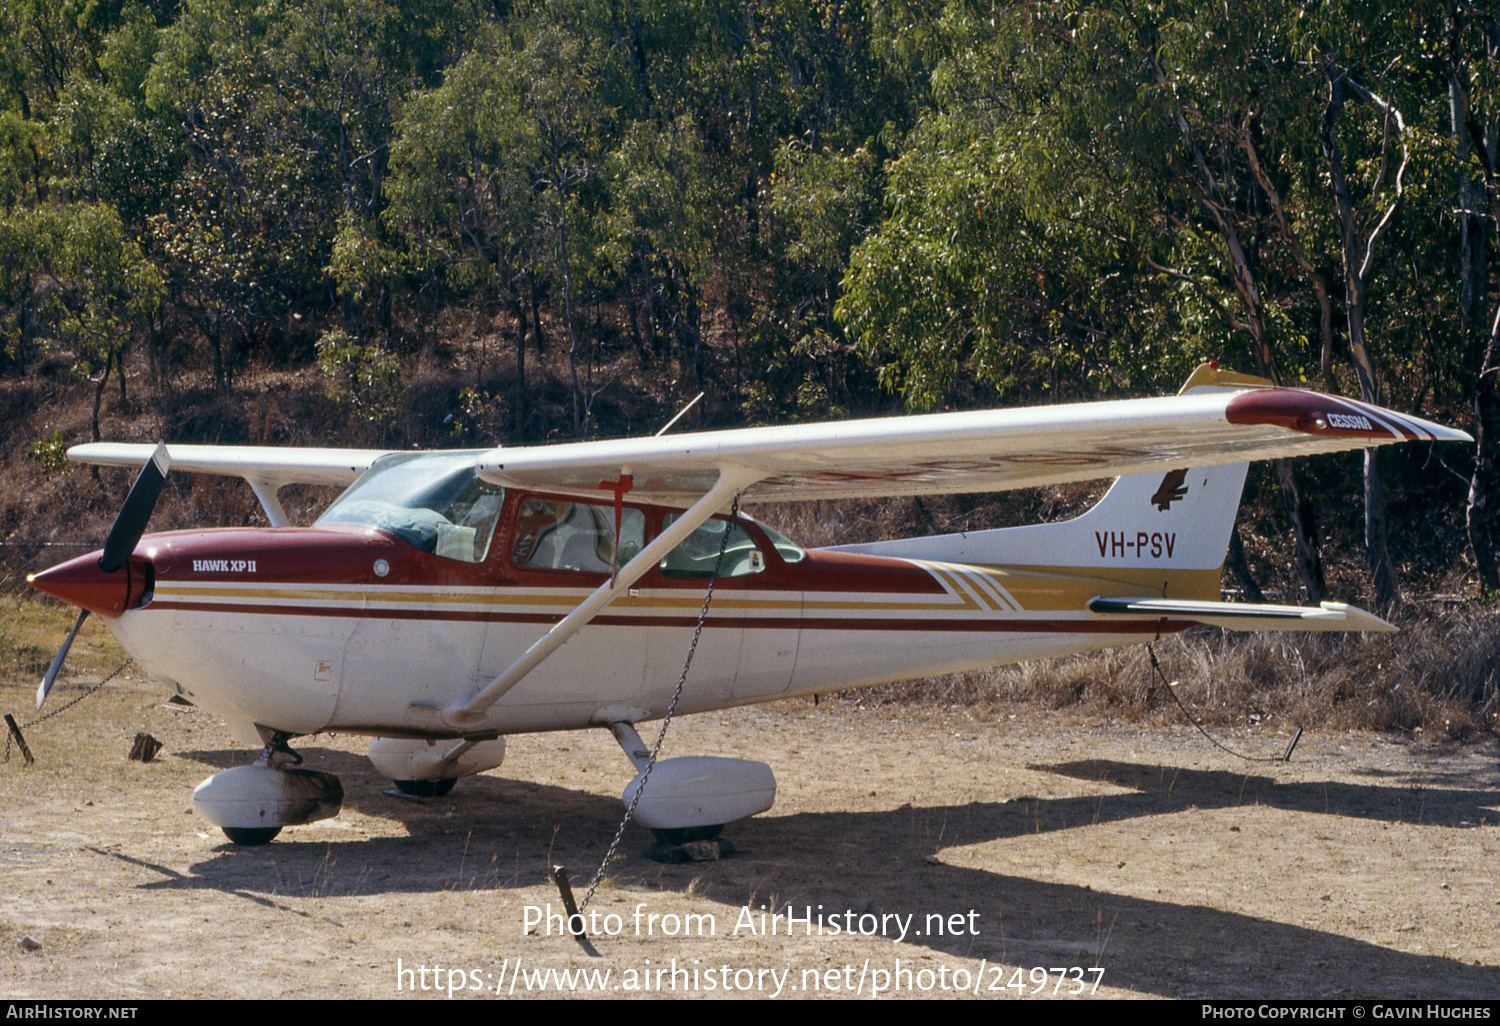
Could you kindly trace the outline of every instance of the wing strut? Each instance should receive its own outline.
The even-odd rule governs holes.
[[[761,473],[740,466],[720,466],[718,479],[714,487],[622,567],[616,576],[601,585],[479,692],[465,702],[451,704],[442,710],[442,719],[449,727],[470,730],[482,722],[488,709],[610,604],[619,593],[631,585],[729,502],[735,494],[761,478]]]

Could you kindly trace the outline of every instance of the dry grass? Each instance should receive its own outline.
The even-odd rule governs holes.
[[[1409,614],[1397,633],[1380,635],[1304,634],[1235,634],[1205,627],[1154,644],[1160,675],[1145,647],[1118,649],[843,693],[845,701],[961,705],[980,710],[1005,703],[1027,702],[1127,720],[1179,718],[1168,684],[1193,717],[1206,725],[1237,726],[1253,723],[1420,733],[1430,738],[1466,739],[1500,730],[1500,612],[1479,608],[1431,614]]]

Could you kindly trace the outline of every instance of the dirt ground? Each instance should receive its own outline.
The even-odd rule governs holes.
[[[774,809],[727,831],[739,853],[719,861],[666,866],[642,858],[646,832],[634,825],[592,903],[596,959],[561,931],[561,904],[547,867],[566,864],[581,896],[618,825],[629,765],[605,731],[514,737],[505,767],[461,782],[445,799],[401,798],[369,766],[360,737],[303,738],[307,765],[339,774],[347,799],[337,819],[289,830],[267,847],[238,849],[189,811],[190,789],[214,770],[251,761],[209,713],[166,705],[154,687],[126,680],[26,732],[38,763],[0,765],[0,994],[10,998],[359,997],[629,996],[1050,996],[1217,998],[1496,997],[1500,988],[1500,776],[1495,745],[1429,748],[1371,735],[1308,733],[1288,763],[1247,763],[1215,749],[1188,727],[1104,725],[1035,709],[939,710],[798,701],[679,720],[665,753],[737,755],[769,761],[780,782]],[[31,683],[0,686],[0,705],[23,722],[34,715]],[[1263,728],[1230,739],[1258,755],[1282,752],[1286,736]],[[125,758],[138,729],[166,744],[154,763]]]

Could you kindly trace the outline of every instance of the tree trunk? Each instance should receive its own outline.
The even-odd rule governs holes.
[[[1466,532],[1475,560],[1481,590],[1487,595],[1500,591],[1500,567],[1497,562],[1492,529],[1497,506],[1496,485],[1495,447],[1500,436],[1500,403],[1496,402],[1492,374],[1488,373],[1492,362],[1493,346],[1486,349],[1482,372],[1475,385],[1473,432],[1475,439],[1476,462],[1469,489],[1465,513]]]
[[[516,379],[513,406],[514,419],[513,424],[514,437],[519,439],[524,437],[524,429],[527,417],[526,348],[527,320],[524,304],[518,292],[512,303],[517,325],[516,334]]]
[[[96,386],[92,407],[92,440],[96,442],[101,440],[100,418],[102,398],[109,376],[112,360],[106,357],[101,375]]]
[[[543,355],[546,344],[542,319],[540,315],[540,285],[533,284],[530,293],[530,303],[531,323],[536,354],[539,360]]]
[[[1241,537],[1236,526],[1231,533],[1226,562],[1229,569],[1239,585],[1246,600],[1252,603],[1265,603],[1265,597],[1250,571],[1244,552]]]
[[[1405,156],[1395,178],[1396,195],[1386,213],[1363,241],[1359,240],[1354,207],[1343,168],[1342,157],[1332,130],[1344,108],[1346,87],[1353,88],[1365,98],[1379,104],[1404,132],[1399,115],[1364,88],[1348,83],[1342,71],[1329,68],[1330,97],[1320,125],[1320,139],[1332,187],[1340,230],[1349,344],[1362,400],[1379,406],[1383,398],[1368,349],[1365,316],[1366,279],[1371,269],[1370,257],[1380,236],[1390,223],[1401,197],[1401,173],[1405,167]],[[1402,604],[1399,577],[1390,556],[1383,463],[1374,450],[1366,450],[1364,464],[1365,536],[1377,607],[1384,612],[1394,611]]]

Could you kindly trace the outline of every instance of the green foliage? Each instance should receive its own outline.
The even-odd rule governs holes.
[[[445,422],[452,444],[458,446],[483,444],[489,445],[504,437],[504,429],[512,414],[505,398],[487,389],[467,387],[460,390],[456,410]]]
[[[346,213],[340,222],[340,227],[333,244],[329,269],[340,295],[353,302],[362,302],[379,287],[381,283],[397,275],[401,268],[401,254],[382,242],[372,225],[351,213]]]
[[[850,153],[814,152],[798,140],[790,140],[777,150],[774,169],[770,175],[768,213],[788,236],[786,255],[791,262],[820,274],[836,273],[845,266],[852,246],[866,228],[873,206],[875,159],[866,147]]]
[[[947,0],[592,0],[498,5],[469,0],[19,0],[0,15],[0,322],[11,374],[58,347],[96,378],[129,341],[170,325],[189,364],[208,364],[226,388],[246,359],[289,360],[307,340],[294,318],[331,337],[324,353],[400,352],[402,332],[426,333],[457,311],[492,335],[514,321],[541,349],[566,335],[576,427],[606,385],[589,377],[611,355],[581,326],[580,307],[628,327],[635,358],[664,403],[681,387],[710,386],[764,418],[834,415],[880,405],[873,376],[915,408],[1161,389],[1205,356],[1252,369],[1269,354],[1290,381],[1319,380],[1325,343],[1316,277],[1338,308],[1343,255],[1320,126],[1337,75],[1359,84],[1333,125],[1360,232],[1370,233],[1392,197],[1391,121],[1371,95],[1404,112],[1413,154],[1399,216],[1374,258],[1366,307],[1381,355],[1419,396],[1430,381],[1451,402],[1480,363],[1475,331],[1459,342],[1452,287],[1457,166],[1480,176],[1479,158],[1452,140],[1448,67],[1481,112],[1492,111],[1500,72],[1484,57],[1482,12],[1415,6],[1263,4],[1253,12],[1181,2],[982,5]],[[526,349],[516,349],[515,416],[525,421]],[[361,375],[333,356],[340,381]],[[106,208],[119,225],[90,224]]]
[[[525,84],[503,39],[496,39],[492,48],[481,47],[453,67],[441,87],[414,95],[397,125],[386,192],[389,203],[384,219],[395,230],[404,234],[415,258],[424,265],[441,269],[455,285],[518,294],[521,279],[532,271],[540,253],[540,203],[531,175],[541,156],[536,124],[524,114]]]
[[[376,424],[388,418],[396,408],[400,393],[399,382],[399,364],[393,355],[379,343],[365,342],[340,330],[326,331],[316,342],[319,364],[324,375],[329,396],[355,416],[368,423]]]
[[[116,211],[107,205],[84,203],[65,206],[16,209],[0,215],[0,258],[9,257],[0,268],[0,331],[4,331],[6,354],[23,367],[36,348],[67,348],[73,355],[74,370],[81,376],[95,376],[120,357],[136,330],[156,317],[165,292],[161,271],[145,256],[139,244],[127,235]]]
[[[1431,8],[1351,18],[1343,8],[1261,7],[1252,18],[1237,9],[1170,3],[1123,6],[1069,2],[988,12],[950,4],[936,24],[935,106],[916,124],[886,174],[886,219],[853,251],[839,309],[845,327],[881,367],[882,380],[918,407],[958,401],[971,385],[1028,393],[1080,374],[1098,376],[1105,387],[1138,391],[1176,381],[1194,361],[1211,356],[1252,368],[1272,359],[1292,381],[1316,377],[1322,337],[1314,273],[1339,292],[1340,239],[1318,136],[1332,74],[1355,73],[1394,98],[1408,70],[1389,58],[1405,40],[1442,27]],[[1349,105],[1338,126],[1357,203],[1371,228],[1389,203],[1394,170],[1391,121],[1374,102]],[[1423,83],[1434,111],[1443,100],[1442,83]],[[1417,122],[1421,104],[1401,97],[1409,124]],[[1447,197],[1449,186],[1427,176],[1434,198]],[[1443,138],[1428,134],[1429,153],[1440,154]],[[1367,50],[1377,40],[1386,47],[1378,61]]]
[[[41,438],[31,440],[28,444],[28,451],[31,459],[37,463],[43,470],[49,473],[59,472],[67,467],[66,453],[68,446],[61,429],[55,429],[50,434]]]

